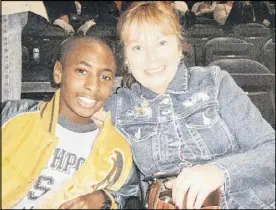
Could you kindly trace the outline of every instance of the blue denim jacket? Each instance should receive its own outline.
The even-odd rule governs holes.
[[[133,84],[131,89],[123,88],[119,89],[116,95],[111,96],[105,108],[112,112],[113,121],[116,127],[128,140],[132,148],[135,162],[143,174],[147,176],[159,171],[180,172],[183,168],[206,163],[214,164],[224,171],[225,181],[222,203],[222,208],[275,208],[275,131],[264,119],[259,111],[246,94],[235,82],[228,72],[221,70],[218,66],[206,67],[192,67],[187,69],[185,65],[181,64],[173,80],[164,95],[157,94],[137,83]]]

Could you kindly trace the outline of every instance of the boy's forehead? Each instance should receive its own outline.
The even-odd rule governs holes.
[[[116,62],[112,52],[110,48],[106,45],[100,42],[96,42],[93,41],[89,42],[75,42],[73,47],[72,47],[70,51],[71,51],[69,58],[70,61],[79,63],[80,61],[93,62],[97,62],[98,64],[105,65],[112,70],[116,71]]]
[[[88,40],[90,41],[82,40],[78,40],[78,41],[74,43],[74,48],[77,49],[81,48],[82,49],[86,49],[93,50],[95,52],[101,52],[103,51],[107,53],[111,53],[112,55],[110,48],[105,44],[101,42],[94,40]]]
[[[113,54],[110,48],[106,45],[100,42],[97,42],[92,41],[88,42],[75,42],[73,47],[71,49],[71,54],[75,55],[76,57],[79,53],[80,54],[83,56],[87,54],[95,54],[99,56],[112,57],[113,57]],[[76,51],[78,52],[75,52]]]

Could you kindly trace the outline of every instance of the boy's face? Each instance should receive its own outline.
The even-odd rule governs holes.
[[[95,42],[86,42],[86,43],[77,40],[69,53],[67,53],[67,57],[63,65],[59,62],[56,63],[54,70],[54,79],[57,84],[60,84],[61,91],[60,106],[60,115],[62,116],[71,122],[81,124],[87,124],[93,114],[99,110],[105,103],[108,98],[111,94],[114,83],[116,68],[115,60],[111,52],[104,46]]]

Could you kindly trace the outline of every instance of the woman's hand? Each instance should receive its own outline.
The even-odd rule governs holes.
[[[219,168],[214,165],[208,164],[203,165],[199,165],[189,168],[184,168],[178,176],[177,178],[169,181],[165,184],[167,188],[172,189],[172,198],[178,208],[184,208],[183,204],[184,198],[187,193],[187,209],[200,209],[208,195],[212,192],[220,187],[224,184],[224,174]]]
[[[78,197],[64,203],[58,208],[60,209],[101,209],[103,202],[104,204],[105,199],[101,191],[94,191],[94,192],[84,195]]]

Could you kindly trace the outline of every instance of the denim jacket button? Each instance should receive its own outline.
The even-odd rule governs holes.
[[[170,100],[168,99],[170,98],[164,98],[161,103],[166,104],[168,104]]]
[[[171,114],[171,110],[163,110],[162,112],[161,110],[161,115],[166,115]]]

